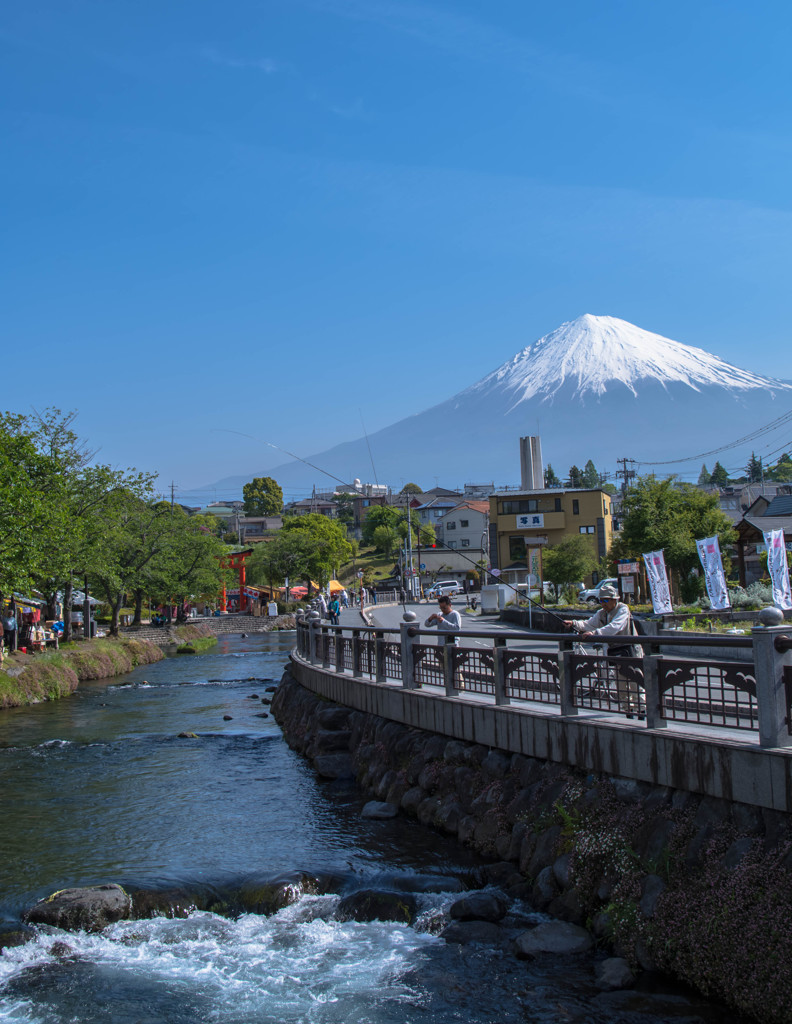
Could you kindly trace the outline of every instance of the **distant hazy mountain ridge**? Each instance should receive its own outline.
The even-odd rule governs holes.
[[[371,457],[364,437],[315,454],[302,453],[309,461],[341,479],[372,478],[368,468],[373,457],[379,482],[386,482],[396,490],[408,479],[428,487],[436,479],[444,486],[460,486],[466,482],[494,481],[498,485],[519,483],[518,437],[530,434],[541,435],[544,459],[563,477],[571,464],[583,465],[590,457],[601,472],[613,472],[616,458],[630,457],[647,464],[688,457],[728,442],[772,420],[792,405],[791,382],[770,379],[728,364],[715,355],[647,331],[615,317],[586,315],[564,324],[526,348],[483,379],[436,406],[391,425],[370,436]],[[274,466],[252,466],[248,476],[230,477],[213,485],[224,493],[241,492],[242,484],[265,471],[288,489],[332,488],[333,481],[297,461]],[[735,451],[730,457],[745,462],[750,454]]]

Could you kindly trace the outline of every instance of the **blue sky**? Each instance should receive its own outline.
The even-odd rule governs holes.
[[[78,425],[107,462],[154,470],[188,502],[198,501],[197,485],[278,463],[279,453],[217,428],[236,429],[307,455],[422,410],[472,383],[541,335],[585,312],[614,315],[767,375],[791,378],[788,298],[792,255],[789,6],[780,3],[688,2],[401,2],[397,0],[162,0],[55,0],[5,6],[0,16],[3,232],[2,265],[3,408],[21,411],[50,405],[79,410]]]

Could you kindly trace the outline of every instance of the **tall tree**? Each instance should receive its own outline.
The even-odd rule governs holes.
[[[583,481],[583,475],[580,469],[575,465],[570,467],[567,485],[571,488],[580,488],[584,486]]]
[[[752,452],[746,470],[748,482],[758,482],[762,480],[764,476],[763,466],[761,457],[757,458],[754,452]]]
[[[592,543],[587,537],[580,535],[572,535],[564,538],[544,552],[542,567],[544,580],[553,584],[557,596],[563,587],[581,581],[597,567],[597,559]]]
[[[403,486],[400,493],[403,494],[418,494],[422,493],[422,488],[414,482],[409,482]]]
[[[556,488],[560,488],[563,486],[561,481],[558,477],[550,463],[548,463],[545,470],[544,477],[544,484],[546,489]]]
[[[711,474],[705,464],[702,464],[701,470],[697,482],[698,486],[708,486],[711,482]]]
[[[247,516],[273,516],[281,513],[283,506],[283,494],[282,489],[272,477],[258,477],[243,486],[244,511]]]
[[[787,482],[792,481],[792,459],[788,453],[784,453],[773,468],[770,475],[773,480],[779,482]]]
[[[351,557],[351,549],[344,526],[322,514],[313,513],[289,518],[284,521],[282,533],[286,536],[301,534],[310,542],[310,554],[304,567],[305,579],[309,586],[312,579],[323,586],[330,580],[331,574]]]
[[[719,461],[716,461],[713,471],[710,477],[710,483],[719,487],[724,487],[728,485],[729,481],[729,476],[725,468],[721,465]]]
[[[686,483],[678,484],[672,479],[661,480],[651,475],[638,478],[625,496],[622,514],[622,529],[615,540],[610,553],[612,560],[624,557],[639,559],[644,552],[662,549],[667,566],[678,573],[683,598],[692,599],[701,591],[702,581],[698,573],[699,561],[695,540],[715,535],[719,537],[722,552],[735,536],[731,522],[718,506],[718,496]],[[724,552],[724,567],[728,573],[728,559]]]
[[[582,486],[588,488],[596,488],[600,486],[601,480],[600,475],[596,469],[593,462],[590,458],[586,463],[582,475]]]

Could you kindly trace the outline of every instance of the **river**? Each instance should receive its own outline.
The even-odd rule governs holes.
[[[402,887],[417,875],[471,882],[481,862],[458,845],[408,820],[372,821],[359,816],[363,800],[352,786],[321,782],[303,760],[288,748],[262,699],[280,677],[294,634],[224,637],[209,654],[168,659],[115,679],[83,684],[70,699],[0,713],[0,929],[15,928],[23,911],[58,888],[114,882],[134,887],[224,893],[246,883],[297,869],[336,879],[331,894],[304,896],[273,916],[223,916],[204,910],[183,918],[120,922],[100,934],[45,934],[0,956],[0,1021],[30,1024],[269,1024],[350,1024],[554,1022],[713,1022],[726,1019],[717,1006],[664,985],[645,985],[641,993],[599,993],[594,985],[590,959],[519,961],[500,948],[448,945],[436,935],[438,915],[457,897],[445,891],[421,894],[418,924],[338,922],[332,915],[340,892],[373,885]],[[536,923],[530,906],[513,905],[511,924]],[[198,739],[178,738],[181,731],[195,732]]]

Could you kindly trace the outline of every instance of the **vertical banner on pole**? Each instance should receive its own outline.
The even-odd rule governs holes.
[[[710,599],[711,609],[716,610],[724,610],[730,608],[727,586],[720,553],[718,537],[714,536],[695,541],[704,573],[707,592]]]
[[[657,614],[667,614],[673,612],[663,552],[663,550],[643,554],[643,556],[652,597],[653,611]]]
[[[792,597],[783,529],[769,531],[764,533],[764,539],[767,546],[768,562],[768,569],[772,582],[773,601],[776,607],[785,610],[792,610]]]

